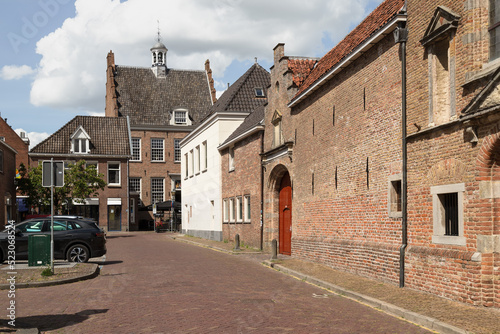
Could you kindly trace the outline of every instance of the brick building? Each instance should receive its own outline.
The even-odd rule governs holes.
[[[27,167],[29,166],[29,159],[28,155],[29,147],[30,142],[25,133],[21,132],[19,136],[4,119],[0,117],[0,137],[2,137],[5,143],[15,150],[17,152],[15,165],[17,169],[22,164]],[[16,202],[17,206],[14,210],[18,212],[12,217],[17,221],[22,221],[28,212],[28,209],[24,203],[23,198],[24,197],[17,193]]]
[[[87,165],[91,164],[96,166],[97,172],[104,175],[104,180],[107,184],[104,190],[99,192],[97,197],[85,199],[85,204],[75,202],[71,203],[64,213],[74,214],[89,217],[96,219],[101,227],[109,231],[126,231],[134,228],[134,222],[129,220],[129,203],[128,180],[129,160],[131,158],[130,131],[127,118],[94,117],[88,116],[77,116],[49,137],[34,147],[29,154],[32,166],[37,166],[41,161],[53,159],[57,161],[64,161],[65,165],[85,160]]]
[[[110,51],[107,58],[106,106],[105,113],[107,117],[129,117],[132,140],[132,158],[130,162],[130,175],[129,184],[131,195],[131,207],[138,209],[137,218],[133,214],[130,218],[139,220],[134,226],[138,229],[151,228],[153,219],[151,208],[153,203],[159,203],[169,200],[181,201],[180,141],[197,126],[215,100],[215,91],[208,59],[205,65],[205,70],[178,70],[167,67],[167,49],[160,41],[151,48],[152,64],[151,68],[143,68],[115,65],[114,54]]]
[[[249,192],[259,180],[260,172],[256,175],[249,174],[253,170],[247,170],[250,165],[258,164],[260,149],[250,151],[239,149],[240,144],[235,142],[225,143],[226,139],[241,130],[240,125],[245,122],[245,118],[250,118],[253,110],[267,102],[266,90],[269,85],[269,73],[256,62],[232,85],[225,91],[209,111],[209,115],[202,121],[200,125],[181,142],[183,181],[183,193],[182,204],[183,216],[182,231],[187,234],[216,240],[223,240],[223,231],[228,234],[229,225],[238,225],[255,226],[258,216],[254,211],[252,220],[243,206],[243,200],[249,205],[251,196],[255,205],[260,202],[260,195],[254,191]],[[231,156],[230,160],[223,157]],[[233,187],[238,183],[238,188]],[[252,155],[241,155],[247,153]]]
[[[406,254],[406,286],[475,305],[500,307],[500,215],[500,172],[498,168],[500,154],[500,99],[497,88],[500,78],[500,45],[498,41],[500,4],[496,1],[424,1],[408,0],[408,126],[408,246]]]
[[[16,174],[16,157],[17,151],[2,139],[0,141],[0,229],[3,229],[7,225],[10,220],[15,220],[15,212],[16,208],[15,204],[16,200],[16,187],[14,181]]]

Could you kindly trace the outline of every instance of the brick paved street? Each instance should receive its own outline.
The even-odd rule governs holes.
[[[91,280],[59,286],[18,290],[16,297],[17,314],[18,320],[38,327],[42,331],[52,333],[429,333],[429,331],[342,297],[333,295],[325,296],[326,291],[265,267],[247,257],[230,255],[173,240],[166,234],[142,233],[122,233],[111,235],[108,240],[108,254],[100,276]],[[8,296],[2,294],[0,300],[4,306]]]

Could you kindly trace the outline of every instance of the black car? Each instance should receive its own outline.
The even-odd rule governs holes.
[[[87,262],[90,258],[103,256],[106,252],[106,240],[105,233],[99,228],[95,222],[89,219],[60,217],[54,216],[54,259],[63,259],[72,262]],[[51,218],[48,217],[30,219],[15,225],[15,239],[16,259],[28,259],[28,236],[35,234],[43,234],[50,235]],[[6,260],[6,256],[8,249],[8,229],[0,232],[0,263]]]

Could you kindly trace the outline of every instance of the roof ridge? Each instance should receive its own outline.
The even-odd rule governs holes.
[[[247,81],[250,77],[250,75],[255,69],[257,64],[259,63],[255,63],[234,83],[239,85],[235,86],[234,90],[231,95],[230,98],[226,104],[225,109],[233,102],[237,95],[240,91],[241,88]]]
[[[150,67],[133,66],[123,65],[115,65],[117,69],[118,68],[139,69],[149,70],[152,68]],[[203,73],[206,71],[204,70],[186,69],[179,69],[171,68],[167,67],[167,70],[171,71],[188,72],[199,72]]]

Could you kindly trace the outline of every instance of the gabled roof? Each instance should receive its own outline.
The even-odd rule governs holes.
[[[248,115],[240,126],[219,146],[219,149],[222,149],[234,142],[244,139],[248,134],[253,133],[253,131],[256,127],[261,126],[264,119],[265,109],[264,104],[258,107]]]
[[[405,0],[386,0],[381,4],[353,30],[338,44],[325,55],[319,61],[308,77],[304,81],[294,99],[301,95],[312,86],[326,75],[332,69],[345,58],[355,51],[362,44],[396,16],[401,10],[405,4]]]
[[[127,67],[116,65],[115,78],[119,116],[129,116],[131,125],[157,125],[164,126],[169,125],[172,110],[179,108],[187,109],[190,117],[195,125],[201,121],[212,104],[208,79],[205,71],[178,70],[166,68],[166,78],[157,78],[150,68]]]
[[[86,131],[90,138],[90,155],[122,156],[126,156],[130,155],[130,151],[129,131],[126,117],[116,117],[77,116],[49,137],[30,150],[30,153],[45,154],[71,154],[71,137],[80,126]],[[82,158],[86,156],[83,153]]]
[[[435,41],[439,40],[442,36],[446,35],[451,30],[456,30],[458,26],[458,22],[461,16],[457,14],[450,9],[444,6],[438,6],[435,11],[431,20],[421,41],[420,42],[425,46],[430,44]]]
[[[270,73],[257,63],[255,63],[232,85],[226,90],[212,107],[210,113],[226,111],[233,111],[250,112],[260,105],[267,102],[267,88],[270,84]],[[256,95],[255,88],[260,88],[264,90],[264,97],[257,97]]]

